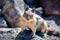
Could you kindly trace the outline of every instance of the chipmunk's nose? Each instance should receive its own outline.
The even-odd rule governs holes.
[[[31,14],[26,14],[26,19],[29,20],[33,18],[33,15]]]

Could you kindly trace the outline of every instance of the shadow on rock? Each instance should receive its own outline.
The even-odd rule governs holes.
[[[33,37],[32,38],[33,34],[31,30],[24,30],[24,31],[19,33],[16,38],[15,40],[31,40]]]
[[[36,34],[37,35],[41,37],[44,37],[44,33],[40,31],[37,31]]]
[[[33,34],[31,30],[25,30],[23,32],[21,32],[17,36],[15,40],[32,40],[34,38],[36,39],[37,38],[41,37],[41,38],[44,37],[44,34],[41,31],[37,31],[35,36],[33,36]],[[38,37],[37,36],[38,36]],[[35,38],[36,37],[36,38]]]

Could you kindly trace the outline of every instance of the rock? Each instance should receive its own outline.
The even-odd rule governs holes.
[[[15,40],[15,39],[19,32],[21,32],[21,29],[19,28],[0,28],[0,40]]]
[[[21,33],[21,28],[0,28],[0,40],[60,40],[60,38],[53,36],[48,36],[48,34],[45,38],[35,35],[34,37],[31,31],[29,30],[25,30],[22,32]]]
[[[24,12],[24,0],[14,0],[17,10],[20,11],[21,16]]]
[[[7,24],[3,17],[0,17],[0,28],[6,28],[7,26]]]
[[[41,0],[40,3],[42,7],[43,5],[44,9],[44,13],[45,15],[49,15],[58,16],[59,15],[60,17],[60,5],[59,7],[60,3],[60,0]]]
[[[54,30],[51,34],[51,31],[49,35],[52,35],[60,37],[60,17],[48,16],[50,17],[43,18],[47,21],[48,27],[48,29],[52,30],[55,29],[55,32]]]
[[[48,25],[51,27],[55,27],[60,28],[60,17],[51,16],[43,18],[46,20]]]
[[[60,28],[57,29],[57,30],[53,32],[53,35],[59,37],[60,37]]]
[[[24,1],[22,0],[3,0],[3,4],[1,5],[5,4],[4,5],[2,10],[3,16],[7,22],[8,27],[11,27],[9,28],[14,27],[20,27],[20,23],[19,25],[20,21],[20,17],[24,12]]]
[[[58,28],[57,27],[57,26],[54,20],[47,20],[48,29]]]
[[[20,40],[55,40],[56,39],[56,40],[58,39],[59,40],[59,38],[58,37],[54,37],[54,36],[48,36],[48,35],[46,37],[40,37],[40,36],[38,36],[38,34],[37,35],[33,36],[33,34],[31,33],[31,31],[27,31],[26,29],[25,31],[22,32],[17,35],[16,40],[19,40],[20,39]],[[56,38],[57,38],[57,39]]]

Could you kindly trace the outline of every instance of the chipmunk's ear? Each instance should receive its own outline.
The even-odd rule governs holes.
[[[36,11],[35,8],[32,8],[32,12],[35,12]]]
[[[28,5],[25,9],[25,11],[29,10],[29,6]]]

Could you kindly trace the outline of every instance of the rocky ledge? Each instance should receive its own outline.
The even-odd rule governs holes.
[[[38,36],[38,34],[34,36],[33,35],[31,31],[26,31],[28,30],[23,31],[22,33],[20,28],[0,28],[0,40],[60,40],[60,38],[55,36],[48,36],[48,35],[45,37]]]

